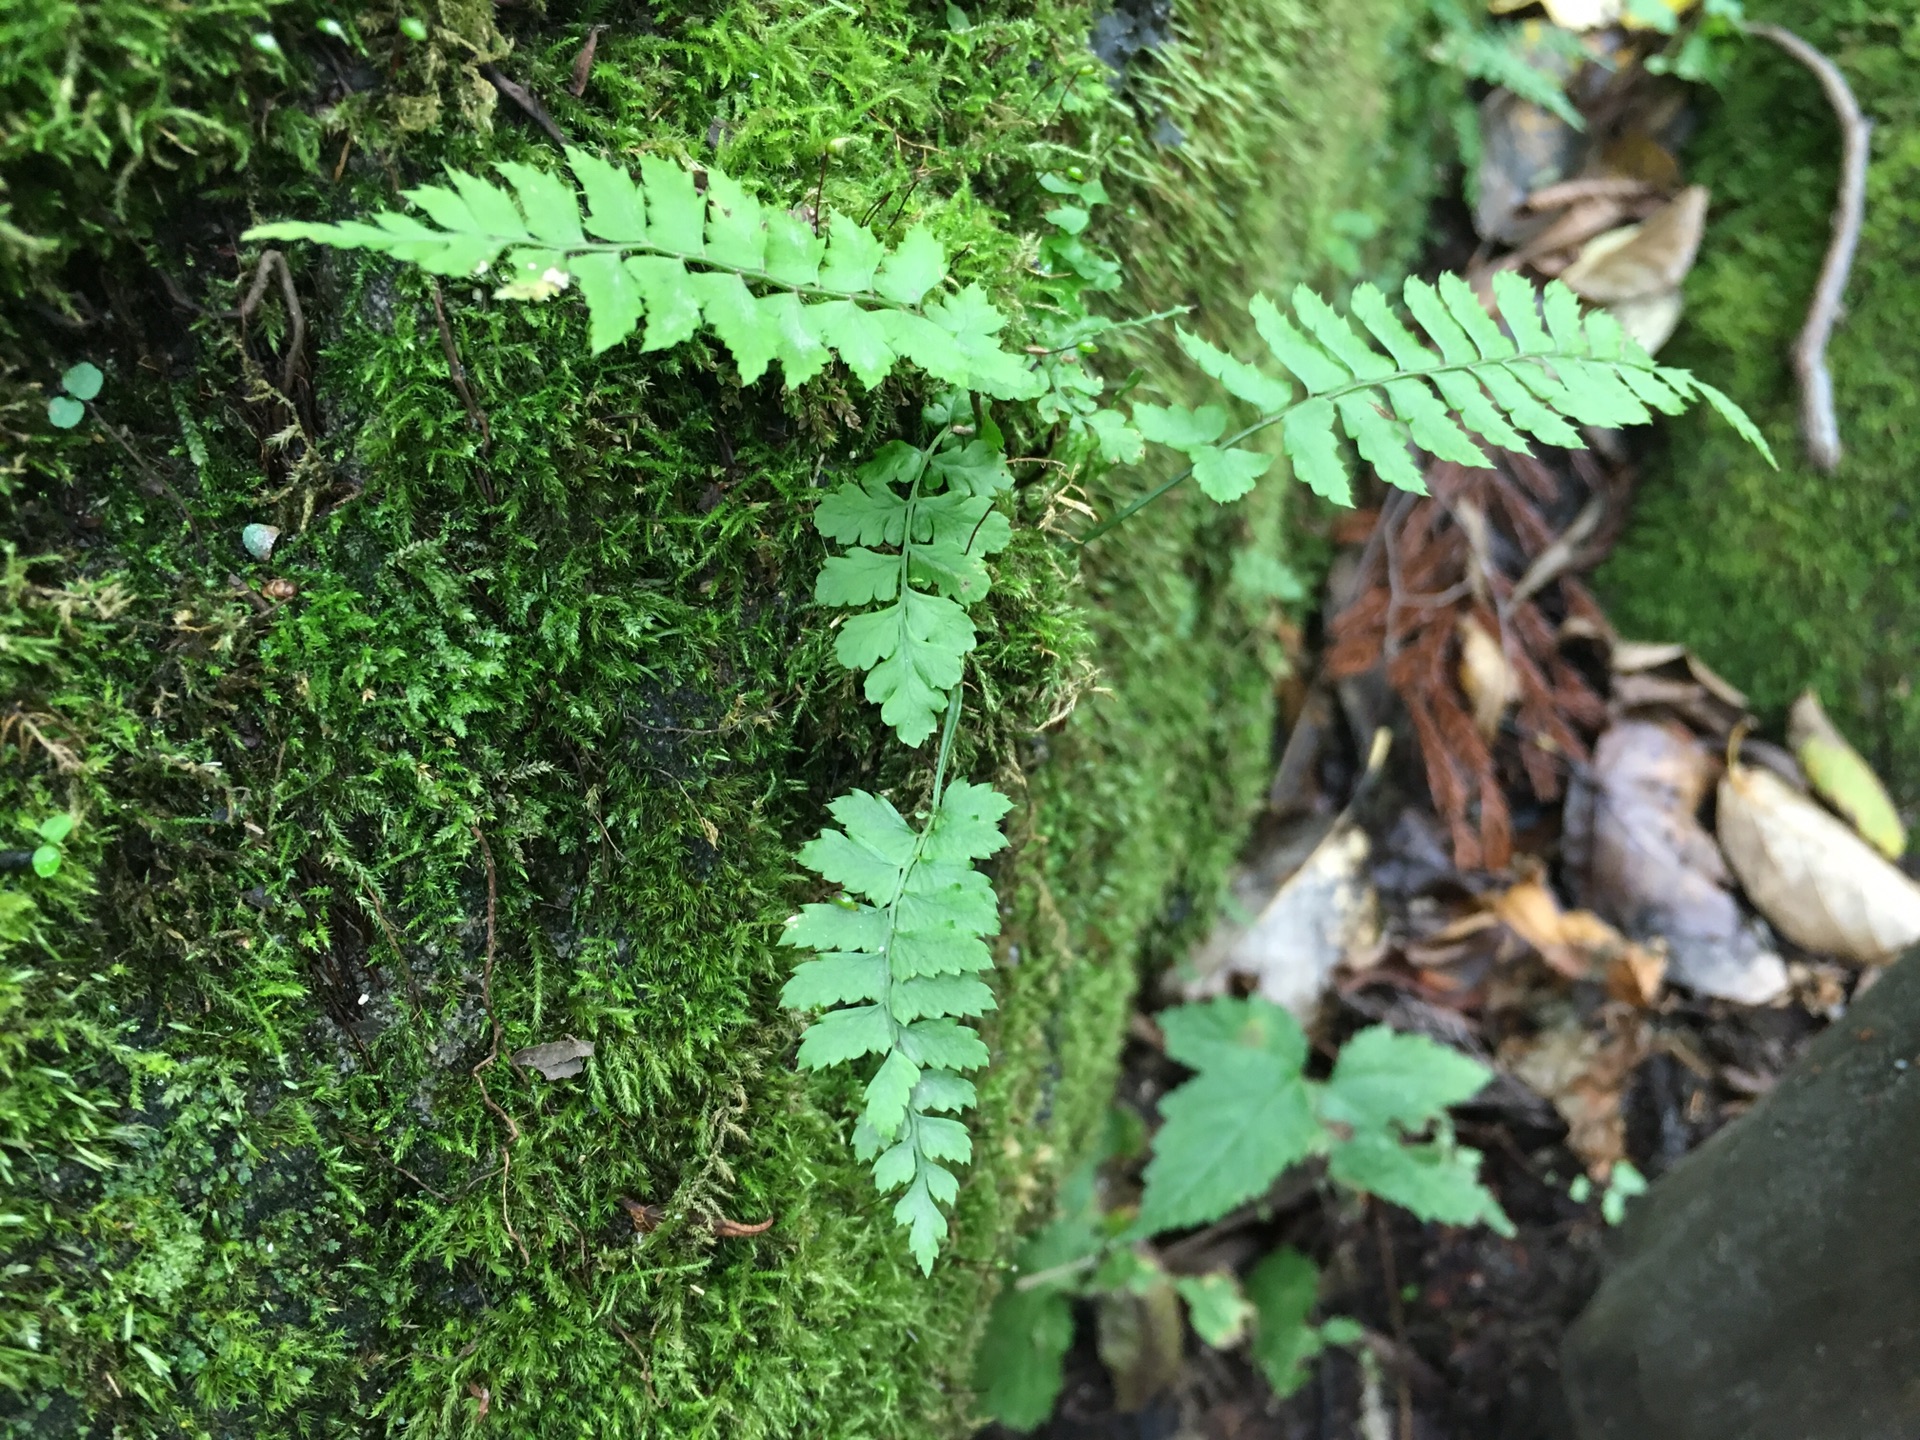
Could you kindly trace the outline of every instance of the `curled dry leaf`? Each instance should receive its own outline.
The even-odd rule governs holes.
[[[567,1036],[560,1040],[526,1047],[515,1052],[509,1057],[513,1066],[534,1069],[550,1082],[579,1075],[596,1048],[593,1044]]]
[[[627,1214],[635,1230],[643,1234],[652,1232],[666,1219],[666,1212],[663,1207],[643,1203],[626,1196],[618,1196],[617,1202]],[[755,1223],[736,1222],[723,1216],[707,1217],[706,1222],[718,1238],[740,1238],[758,1235],[770,1229],[774,1222],[774,1217]]]
[[[1587,243],[1579,259],[1562,274],[1561,280],[1583,297],[1603,305],[1663,294],[1676,289],[1692,267],[1704,230],[1709,191],[1697,184],[1684,190],[1644,222],[1602,234]]]
[[[1491,740],[1499,730],[1501,721],[1519,695],[1518,680],[1499,640],[1472,613],[1461,615],[1458,627],[1461,650],[1460,683],[1471,704],[1475,727],[1484,739]]]
[[[1920,888],[1838,819],[1770,774],[1735,762],[1719,784],[1718,830],[1721,846],[1752,903],[1787,937],[1805,949],[1860,964],[1877,964],[1892,959],[1920,939]]]
[[[1379,897],[1366,870],[1372,847],[1364,830],[1345,820],[1335,825],[1294,874],[1285,881],[1249,927],[1226,945],[1224,954],[1210,966],[1202,959],[1202,972],[1185,990],[1189,1001],[1225,993],[1229,974],[1252,978],[1260,995],[1304,1018],[1317,1003],[1334,969],[1350,954],[1370,949],[1379,937]]]
[[[1906,831],[1879,777],[1827,717],[1816,694],[1810,691],[1803,693],[1789,710],[1788,740],[1812,788],[1855,827],[1857,831],[1889,858],[1897,860],[1906,850]]]
[[[1569,1127],[1568,1144],[1596,1179],[1604,1180],[1626,1151],[1622,1093],[1634,1067],[1646,1053],[1647,1039],[1643,1022],[1617,1019],[1603,1032],[1595,1032],[1576,1022],[1527,1039],[1513,1039],[1502,1045],[1499,1056],[1503,1069],[1552,1103]]]
[[[1645,1005],[1657,997],[1665,969],[1665,959],[1650,948],[1627,939],[1615,927],[1588,910],[1563,910],[1557,899],[1539,877],[1524,878],[1493,898],[1492,915],[1541,956],[1550,968],[1571,979],[1605,978],[1618,998]]]
[[[1668,980],[1699,992],[1751,1005],[1766,1004],[1786,993],[1789,984],[1783,963],[1763,925],[1744,917],[1731,891],[1725,860],[1695,814],[1713,778],[1714,758],[1684,731],[1646,721],[1630,720],[1615,724],[1597,743],[1590,775],[1569,794],[1566,823],[1569,866],[1584,903],[1635,939],[1668,943]]]

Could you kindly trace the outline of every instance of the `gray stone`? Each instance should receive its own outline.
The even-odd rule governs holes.
[[[1629,1212],[1616,1264],[1563,1346],[1563,1378],[1578,1440],[1911,1440],[1920,1435],[1920,960],[1898,964],[1834,1026],[1817,1038],[1769,1096],[1667,1175]]]

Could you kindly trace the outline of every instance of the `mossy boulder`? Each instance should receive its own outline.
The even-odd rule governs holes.
[[[1684,640],[1775,714],[1811,685],[1906,801],[1920,793],[1920,524],[1913,478],[1920,461],[1920,293],[1912,283],[1920,189],[1920,94],[1911,83],[1920,5],[1859,0],[1755,0],[1747,15],[1789,27],[1834,57],[1874,124],[1865,230],[1830,353],[1845,458],[1831,476],[1809,466],[1796,429],[1798,397],[1788,362],[1828,240],[1841,151],[1836,123],[1814,77],[1769,44],[1749,40],[1734,57],[1723,93],[1688,152],[1690,176],[1712,188],[1713,202],[1700,261],[1685,285],[1688,310],[1670,357],[1726,388],[1764,427],[1782,464],[1776,473],[1737,438],[1700,415],[1676,423],[1642,483],[1632,527],[1604,575],[1606,596],[1622,629],[1647,638]]]
[[[994,880],[1005,911],[981,1108],[949,1253],[922,1280],[846,1139],[859,1081],[796,1076],[778,926],[814,890],[791,858],[831,796],[857,784],[913,797],[932,757],[897,746],[838,662],[810,589],[823,552],[808,520],[822,485],[897,431],[925,397],[903,379],[869,395],[832,373],[788,394],[699,347],[589,357],[577,306],[523,307],[361,257],[294,248],[249,305],[259,254],[236,239],[254,219],[359,215],[442,164],[551,159],[549,140],[496,80],[524,87],[575,140],[611,155],[713,160],[778,203],[931,225],[1011,310],[1027,304],[1044,169],[1107,163],[1119,203],[1103,239],[1146,278],[1127,300],[1144,308],[1218,295],[1177,253],[1237,248],[1246,285],[1338,279],[1307,241],[1319,214],[1382,212],[1429,176],[1374,163],[1401,119],[1349,97],[1388,92],[1414,48],[1401,5],[1211,0],[1136,90],[1084,65],[1085,6],[742,3],[500,10],[464,0],[343,14],[301,1],[164,8],[129,3],[11,9],[21,41],[0,57],[6,306],[0,342],[6,560],[0,579],[0,946],[0,1432],[16,1435],[941,1435],[966,1430],[968,1355],[1017,1234],[1101,1122],[1134,980],[1207,913],[1268,759],[1284,486],[1234,513],[1182,496],[1081,559],[1052,527],[1072,512],[1036,462],[988,605],[957,764],[1020,800]],[[60,374],[84,358],[108,376],[86,423],[62,433],[44,419]],[[507,1057],[570,1035],[595,1046],[582,1074],[549,1082]],[[33,862],[38,826],[63,811],[79,820],[51,868]],[[1229,100],[1259,148],[1208,148]],[[605,24],[580,98],[568,89],[589,28]],[[1142,383],[1176,392],[1187,381],[1157,360]],[[1152,147],[1163,119],[1191,146]]]

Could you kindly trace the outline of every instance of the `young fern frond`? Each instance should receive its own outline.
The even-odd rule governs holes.
[[[995,497],[1011,487],[1012,479],[999,448],[978,437],[963,443],[947,429],[924,450],[893,440],[818,505],[814,523],[821,534],[849,549],[826,560],[816,582],[815,601],[836,607],[879,606],[845,620],[835,645],[838,658],[851,670],[866,672],[865,693],[905,744],[917,747],[931,734],[977,638],[965,608],[985,596],[991,582],[983,558],[1004,548],[1011,539],[1011,523],[995,506]]]
[[[746,384],[778,360],[791,387],[816,376],[835,353],[869,389],[904,358],[942,381],[1000,398],[1032,399],[1046,386],[1024,357],[1002,349],[997,338],[1006,321],[977,284],[941,295],[949,266],[942,244],[923,226],[913,227],[893,249],[845,215],[834,215],[824,238],[790,212],[763,204],[716,167],[704,170],[704,190],[691,170],[659,157],[641,157],[639,178],[585,151],[569,147],[566,156],[586,200],[559,174],[519,163],[498,164],[510,190],[465,172],[449,171],[449,186],[424,185],[404,193],[433,223],[394,211],[343,223],[281,222],[254,227],[244,239],[303,240],[388,254],[435,274],[468,278],[497,273],[500,297],[543,301],[577,284],[589,310],[593,353],[625,340],[644,322],[643,350],[669,349],[706,327],[728,348]]]
[[[1241,361],[1181,328],[1177,337],[1191,359],[1233,396],[1261,413],[1230,436],[1224,407],[1134,406],[1133,424],[1147,438],[1187,454],[1189,466],[1086,536],[1090,541],[1191,475],[1211,498],[1224,503],[1242,496],[1272,463],[1272,457],[1237,448],[1246,439],[1276,424],[1296,474],[1317,493],[1338,504],[1352,504],[1351,479],[1335,432],[1342,431],[1388,483],[1421,494],[1425,489],[1407,441],[1440,459],[1489,466],[1482,442],[1525,453],[1529,436],[1552,445],[1581,449],[1585,443],[1571,423],[1617,427],[1648,422],[1653,410],[1678,415],[1692,399],[1704,400],[1773,463],[1767,441],[1734,401],[1686,371],[1656,364],[1604,310],[1583,314],[1578,296],[1555,281],[1540,291],[1518,274],[1503,272],[1492,281],[1503,329],[1461,277],[1443,274],[1437,288],[1411,278],[1402,295],[1425,340],[1400,320],[1377,287],[1357,286],[1347,319],[1303,286],[1294,293],[1292,319],[1261,295],[1249,304],[1254,327],[1293,382]]]
[[[998,932],[998,906],[991,883],[971,862],[995,854],[1006,842],[998,825],[1012,803],[989,786],[960,781],[943,784],[959,707],[958,690],[952,695],[929,807],[918,830],[885,799],[857,789],[829,806],[841,829],[827,829],[799,851],[800,862],[846,892],[837,902],[806,905],[790,923],[780,943],[817,952],[817,957],[798,965],[780,997],[786,1007],[824,1011],[802,1038],[798,1058],[803,1068],[816,1069],[878,1055],[882,1059],[864,1089],[865,1106],[852,1140],[859,1159],[872,1161],[875,1184],[884,1193],[905,1188],[893,1211],[921,1268],[928,1273],[948,1227],[942,1208],[955,1200],[959,1182],[950,1166],[971,1162],[971,1140],[963,1123],[949,1117],[974,1105],[975,1089],[963,1074],[987,1064],[988,1049],[963,1021],[996,1007],[991,991],[977,976],[994,964],[984,937]]]

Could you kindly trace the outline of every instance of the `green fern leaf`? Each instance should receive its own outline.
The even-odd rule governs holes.
[[[308,241],[383,252],[437,274],[465,277],[496,273],[500,298],[547,300],[567,290],[575,279],[591,316],[591,348],[598,354],[645,326],[643,349],[668,349],[708,327],[726,348],[748,384],[778,361],[788,386],[804,384],[838,354],[863,385],[875,386],[904,358],[938,380],[1006,399],[1035,399],[1047,381],[1025,355],[1002,348],[1005,318],[977,285],[940,295],[949,275],[944,247],[925,226],[915,226],[891,252],[870,232],[844,215],[833,217],[825,240],[792,214],[765,204],[723,171],[708,167],[703,190],[689,169],[657,156],[641,157],[639,179],[582,150],[566,151],[578,190],[555,172],[513,162],[498,166],[505,188],[463,171],[450,171],[447,185],[426,185],[404,193],[433,223],[390,212],[342,224],[278,223],[255,227],[247,238]]]
[[[873,904],[809,904],[789,923],[781,943],[823,953],[797,966],[782,993],[782,1003],[797,1008],[828,1008],[802,1037],[798,1061],[807,1069],[882,1055],[865,1088],[863,1112],[855,1132],[856,1155],[872,1162],[875,1184],[883,1193],[906,1187],[894,1213],[919,1264],[929,1271],[948,1226],[941,1209],[957,1196],[957,1179],[944,1163],[968,1164],[972,1145],[964,1124],[936,1112],[960,1113],[975,1103],[975,1088],[960,1073],[986,1064],[987,1048],[961,1020],[994,1008],[992,993],[973,973],[990,968],[992,959],[983,939],[998,929],[998,909],[988,880],[971,866],[1006,844],[999,825],[1011,804],[990,787],[957,780],[939,791],[924,824],[917,830],[884,798],[857,790],[829,806],[840,828],[825,830],[799,853],[803,865]]]
[[[845,621],[836,640],[836,656],[851,670],[866,672],[864,691],[905,744],[919,745],[931,734],[977,636],[965,608],[984,597],[991,584],[984,560],[1010,543],[1012,528],[993,497],[1012,483],[999,452],[977,438],[964,444],[948,439],[924,451],[894,441],[824,499],[816,511],[815,525],[828,538],[853,549],[827,560],[816,583],[815,602],[832,606],[882,605]]]

